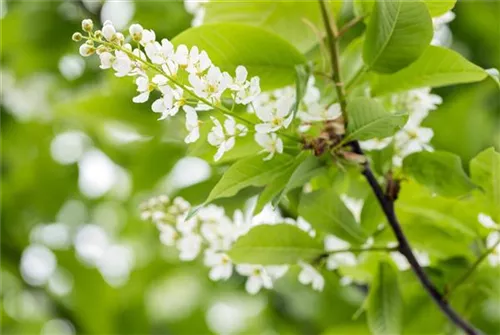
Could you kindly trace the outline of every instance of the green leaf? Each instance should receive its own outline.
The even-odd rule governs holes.
[[[322,27],[322,20],[317,1],[288,1],[284,0],[268,1],[247,1],[220,0],[208,2],[205,6],[206,10],[203,23],[232,22],[261,27],[278,35],[287,40],[302,52],[310,50],[318,41],[315,31],[310,27],[310,23],[316,27]],[[333,12],[338,13],[343,1],[337,0],[328,3]]]
[[[371,14],[372,13],[375,2],[375,0],[353,0],[353,9],[356,16],[367,16]]]
[[[199,26],[187,30],[175,37],[172,41],[173,45],[185,44],[189,47],[194,46],[206,51],[214,64],[218,66],[223,70],[233,74],[238,64],[246,67],[250,76],[260,76],[262,89],[267,90],[293,84],[295,79],[295,66],[306,62],[303,55],[291,45],[280,37],[266,30],[256,27],[233,23],[217,23]]]
[[[384,214],[378,201],[376,197],[373,193],[369,193],[363,204],[360,221],[361,226],[364,232],[369,236],[373,235],[373,234],[377,229],[380,224],[384,224],[386,221]]]
[[[435,192],[444,196],[454,197],[463,195],[471,191],[475,186],[463,170],[460,158],[456,155],[448,152],[429,152],[423,151],[411,155],[405,158],[403,162],[403,167],[404,173],[414,178],[420,183],[428,187]]]
[[[309,222],[314,229],[331,233],[341,238],[356,244],[362,243],[365,239],[365,235],[352,214],[337,194],[333,188],[322,189],[309,193],[303,194],[299,207],[299,215]]]
[[[301,164],[305,156],[305,151],[304,154],[298,156],[293,163],[288,165],[282,172],[282,173],[269,183],[260,194],[253,213],[258,213],[262,211],[262,210],[266,204],[272,201],[274,206],[277,205],[281,197],[282,192],[288,183],[296,168]]]
[[[394,335],[400,334],[402,330],[403,312],[403,301],[399,284],[398,273],[393,264],[383,261],[379,263],[378,271],[372,283],[367,301],[367,316],[369,328],[374,335],[385,335],[389,334]]]
[[[250,157],[240,160],[234,164],[225,172],[220,181],[216,184],[206,201],[207,203],[219,198],[230,197],[234,195],[244,188],[251,186],[263,186],[271,182],[277,177],[281,175],[294,159],[292,156],[283,154],[275,156],[272,160],[264,161],[261,155]]]
[[[419,59],[407,67],[396,73],[388,75],[379,75],[375,76],[373,87],[373,94],[377,95],[423,87],[435,87],[480,81],[486,78],[487,74],[482,68],[470,62],[453,50],[435,46],[429,46]]]
[[[456,0],[423,0],[427,7],[432,17],[435,17],[440,16],[451,10],[455,6],[456,2]]]
[[[292,112],[293,118],[295,118],[302,100],[304,96],[307,89],[307,84],[309,80],[312,70],[312,64],[306,64],[304,65],[300,65],[296,66],[296,70],[295,93],[295,102],[292,107]]]
[[[398,114],[391,114],[385,110],[381,103],[373,99],[367,98],[354,98],[349,103],[347,108],[348,120],[348,124],[345,142],[355,139],[360,140],[366,140],[374,138],[384,138],[392,135],[404,125],[406,119],[404,115]]]
[[[253,228],[246,234],[240,237],[234,244],[228,253],[234,263],[244,263],[270,265],[285,264],[293,264],[301,260],[306,262],[310,262],[320,256],[324,251],[322,243],[314,239],[305,232],[295,226],[288,224],[279,224],[275,225],[260,225]]]
[[[470,161],[470,174],[473,182],[480,186],[485,192],[487,196],[491,201],[496,209],[500,211],[500,153],[496,152],[494,148],[490,148],[483,151]]]
[[[416,1],[395,0],[397,1],[377,1],[376,3],[367,28],[363,52],[363,59],[370,69],[377,72],[388,73],[393,73],[407,66],[416,60],[424,51],[428,47],[433,35],[433,30],[432,21],[428,10],[424,3]]]

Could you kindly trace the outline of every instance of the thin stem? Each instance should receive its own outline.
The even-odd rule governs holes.
[[[427,292],[446,316],[456,325],[463,330],[466,334],[473,335],[480,333],[470,325],[455,312],[443,297],[431,281],[418,262],[404,233],[395,213],[393,201],[386,196],[371,169],[368,160],[361,164],[363,168],[362,172],[373,191],[385,215],[387,220],[393,231],[399,244],[397,249],[408,261],[413,271]],[[324,23],[329,42],[331,56],[332,66],[334,72],[332,78],[337,89],[337,93],[343,114],[345,114],[347,105],[347,98],[340,75],[339,54],[337,40],[335,39],[337,30],[334,19],[330,20],[324,0],[319,0]],[[357,140],[350,143],[354,153],[364,156],[364,154]],[[346,125],[348,120],[344,118]]]
[[[465,283],[479,266],[490,254],[494,252],[496,248],[500,245],[500,238],[493,246],[485,251],[472,265],[461,277],[448,287],[446,292],[442,298],[449,299],[453,292],[461,285]]]
[[[348,22],[338,31],[337,38],[339,38],[342,36],[354,26],[358,23],[364,20],[365,17],[366,19],[366,16],[360,16],[354,18]]]
[[[330,17],[324,0],[319,0],[322,15],[325,28],[327,35],[328,45],[330,52],[331,63],[332,69],[332,79],[334,82],[337,95],[340,105],[343,118],[345,123],[349,122],[348,121],[347,114],[347,103],[344,85],[341,79],[340,71],[339,56],[339,50],[338,45],[336,41],[338,35],[336,24],[334,19]]]

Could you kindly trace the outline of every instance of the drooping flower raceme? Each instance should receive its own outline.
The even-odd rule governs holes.
[[[320,272],[312,265],[300,260],[297,264],[279,265],[241,264],[234,264],[228,252],[239,237],[248,233],[253,227],[265,224],[288,224],[293,225],[306,232],[312,237],[316,236],[316,232],[312,229],[310,224],[300,217],[296,220],[282,218],[280,214],[274,211],[270,213],[262,213],[254,217],[250,221],[246,220],[240,211],[236,211],[233,218],[229,218],[222,207],[209,205],[198,210],[193,217],[186,219],[188,213],[191,209],[191,205],[183,199],[178,197],[172,200],[168,196],[163,195],[146,200],[140,207],[142,219],[151,221],[156,225],[160,233],[160,240],[164,245],[177,248],[181,261],[191,261],[203,254],[204,265],[210,268],[208,275],[210,279],[216,281],[229,279],[234,272],[247,277],[246,290],[251,294],[255,294],[263,288],[269,289],[273,288],[274,282],[286,274],[290,265],[298,265],[301,269],[298,280],[305,285],[311,285],[316,290],[322,290],[324,286],[324,280]],[[336,269],[337,266],[332,267],[328,265],[335,260],[336,264],[343,265],[351,265],[357,261],[354,255],[341,249],[350,244],[330,235],[325,240],[325,252],[329,253],[335,250],[343,252],[344,256],[339,253],[333,258],[327,258],[327,269]]]
[[[184,111],[188,134],[185,139],[186,143],[196,142],[200,138],[198,112],[214,109],[227,115],[222,132],[219,120],[213,116],[208,119],[214,123],[214,129],[209,136],[209,142],[218,148],[216,160],[233,147],[236,137],[243,137],[248,133],[247,128],[228,116],[228,111],[224,111],[221,106],[223,96],[230,96],[235,104],[247,105],[253,102],[261,92],[259,77],[249,78],[245,67],[238,65],[234,79],[229,73],[223,71],[212,62],[207,53],[195,46],[189,48],[185,45],[174,46],[167,38],[157,41],[155,32],[144,28],[138,24],[132,24],[128,31],[130,39],[118,32],[110,21],[106,21],[101,30],[93,31],[92,20],[83,20],[82,25],[88,36],[76,32],[73,36],[74,41],[86,40],[80,48],[80,54],[85,57],[95,53],[99,56],[101,69],[113,69],[118,77],[134,76],[138,94],[131,100],[136,103],[146,103],[152,95],[158,96],[152,104],[152,110],[160,115],[160,120],[175,116],[180,110]],[[178,81],[182,71],[188,80],[188,84]]]

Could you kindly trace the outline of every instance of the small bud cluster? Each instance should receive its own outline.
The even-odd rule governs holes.
[[[438,105],[442,103],[442,97],[430,93],[430,88],[421,88],[398,94],[395,94],[390,97],[390,104],[393,106],[392,113],[408,113],[409,117],[407,122],[404,127],[393,136],[382,139],[371,139],[360,143],[363,149],[368,150],[380,150],[390,145],[394,146],[393,166],[400,167],[404,158],[413,153],[423,151],[432,151],[433,149],[430,142],[434,134],[432,128],[421,127],[422,122],[428,115],[431,110],[435,110]]]
[[[236,211],[232,219],[227,216],[223,208],[213,205],[199,209],[193,217],[186,219],[191,209],[191,205],[183,199],[178,197],[172,200],[167,196],[163,195],[146,200],[140,207],[142,219],[153,222],[157,227],[160,233],[160,240],[165,245],[175,247],[179,253],[179,259],[183,261],[191,261],[203,253],[204,265],[210,268],[209,277],[213,281],[226,280],[231,277],[234,271],[243,276],[248,277],[246,284],[246,290],[253,295],[263,288],[271,289],[275,281],[283,276],[288,271],[289,265],[282,265],[266,266],[258,264],[233,264],[228,252],[236,240],[257,225],[282,223],[294,225],[305,231],[312,236],[316,235],[310,224],[301,218],[297,220],[285,219],[275,212],[267,216],[267,220],[263,220],[257,216],[249,220],[245,220],[241,211]],[[346,266],[355,265],[357,261],[354,254],[341,250],[350,247],[349,243],[329,235],[325,239],[325,253],[340,251],[343,253],[333,253],[327,260],[327,269],[333,270],[342,265]],[[310,264],[301,261],[297,264],[301,269],[298,279],[303,285],[311,285],[316,290],[322,290],[324,286],[324,280],[319,270]],[[344,278],[343,282],[348,283],[350,278]]]
[[[136,103],[143,103],[149,100],[150,94],[158,90],[160,97],[151,104],[153,112],[160,114],[160,120],[175,116],[181,110],[185,111],[186,128],[188,132],[184,142],[189,143],[196,142],[200,138],[198,112],[217,108],[221,103],[222,96],[229,92],[235,104],[248,105],[261,93],[259,77],[248,78],[246,67],[238,66],[234,77],[213,64],[207,53],[195,46],[189,48],[185,45],[174,46],[167,38],[157,42],[155,31],[144,29],[140,24],[132,24],[129,28],[129,38],[117,31],[110,21],[106,21],[101,30],[93,31],[93,22],[87,19],[82,21],[82,29],[89,34],[85,37],[80,33],[73,34],[73,41],[87,40],[80,46],[80,54],[85,57],[96,54],[100,57],[100,69],[113,69],[117,77],[134,76],[138,94],[132,100]],[[207,141],[218,149],[214,160],[220,159],[223,154],[234,147],[236,137],[246,136],[248,129],[243,124],[237,124],[235,120],[226,113],[223,127],[215,117],[210,118],[214,125]],[[177,79],[181,76],[188,78],[188,84],[181,84]]]

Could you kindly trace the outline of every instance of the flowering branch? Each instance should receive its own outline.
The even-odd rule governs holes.
[[[467,334],[479,334],[479,332],[470,325],[455,312],[447,302],[431,281],[417,260],[397,218],[394,208],[394,197],[390,197],[385,194],[372,171],[368,161],[364,160],[361,164],[363,168],[362,173],[365,177],[373,191],[394,233],[399,244],[398,250],[408,261],[412,269],[425,289],[445,315],[455,324]],[[340,70],[338,44],[336,39],[337,29],[334,19],[330,20],[324,0],[319,0],[319,2],[323,16],[325,28],[327,31],[329,42],[333,73],[332,79],[334,80],[343,115],[346,115],[347,99],[340,74]],[[359,144],[358,141],[352,141],[350,145],[354,153],[361,156],[365,156]],[[346,125],[348,121],[346,117],[345,120]]]

